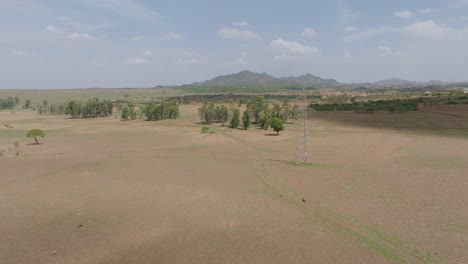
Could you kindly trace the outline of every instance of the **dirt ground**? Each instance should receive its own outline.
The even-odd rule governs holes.
[[[212,134],[201,134],[196,105],[182,106],[180,119],[156,122],[136,121],[121,122],[116,117],[75,120],[57,116],[41,116],[29,111],[0,112],[0,150],[5,150],[0,159],[0,263],[10,264],[49,263],[378,263],[468,263],[468,121],[466,117],[433,111],[402,114],[366,114],[344,113],[314,114],[310,120],[312,155],[312,164],[294,165],[298,128],[297,124],[288,124],[280,136],[268,136],[270,132],[252,128],[247,131],[211,126]],[[25,137],[27,130],[40,127],[47,133],[40,146]],[[17,157],[14,142],[20,145]]]

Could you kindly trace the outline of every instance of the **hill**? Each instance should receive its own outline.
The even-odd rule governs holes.
[[[284,77],[280,79],[289,82],[296,83],[304,85],[325,85],[336,86],[340,85],[340,83],[334,79],[324,79],[313,75],[309,73],[307,73],[307,74],[296,77],[293,76],[289,77]]]
[[[238,73],[218,76],[210,80],[191,84],[191,86],[221,87],[226,86],[251,86],[258,85],[262,86],[267,85],[274,87],[284,87],[301,85],[302,86],[336,86],[341,84],[333,79],[324,79],[310,74],[306,74],[301,76],[295,77],[294,76],[288,77],[277,78],[265,73],[257,73],[245,70]]]

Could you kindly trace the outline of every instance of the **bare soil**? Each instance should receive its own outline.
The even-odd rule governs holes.
[[[468,263],[468,141],[464,135],[468,127],[465,119],[435,112],[363,115],[351,113],[315,114],[310,121],[313,157],[311,164],[293,164],[298,128],[297,124],[288,124],[279,136],[265,136],[265,131],[254,127],[246,131],[212,125],[213,134],[201,134],[196,105],[182,106],[182,117],[177,120],[166,120],[159,122],[131,121],[121,122],[116,117],[74,120],[58,116],[41,116],[29,111],[0,112],[0,150],[6,150],[0,158],[0,263],[12,264],[41,263],[326,263]],[[25,138],[26,130],[39,127],[47,133],[41,145],[27,145],[34,140]],[[14,141],[20,144],[20,156],[14,155]]]

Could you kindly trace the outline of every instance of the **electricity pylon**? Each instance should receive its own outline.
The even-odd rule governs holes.
[[[298,98],[301,104],[300,121],[300,126],[299,133],[297,141],[295,163],[308,163],[310,159],[311,154],[310,147],[310,138],[308,125],[307,108],[308,110],[307,96],[306,91],[304,86],[302,92]]]

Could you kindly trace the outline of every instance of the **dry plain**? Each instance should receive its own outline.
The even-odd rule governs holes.
[[[40,116],[30,111],[0,112],[0,149],[7,150],[0,158],[0,263],[11,264],[50,263],[337,263],[468,263],[468,121],[467,116],[434,110],[401,114],[314,113],[310,120],[313,164],[293,165],[298,126],[290,123],[280,136],[267,136],[265,131],[254,128],[247,131],[212,126],[213,134],[200,134],[196,104],[181,107],[181,119],[156,122],[136,121],[121,122],[115,117],[91,119],[67,119],[61,116]],[[41,145],[32,145],[32,140],[25,138],[26,130],[39,127],[48,134]],[[20,155],[16,157],[13,143],[20,143]]]

